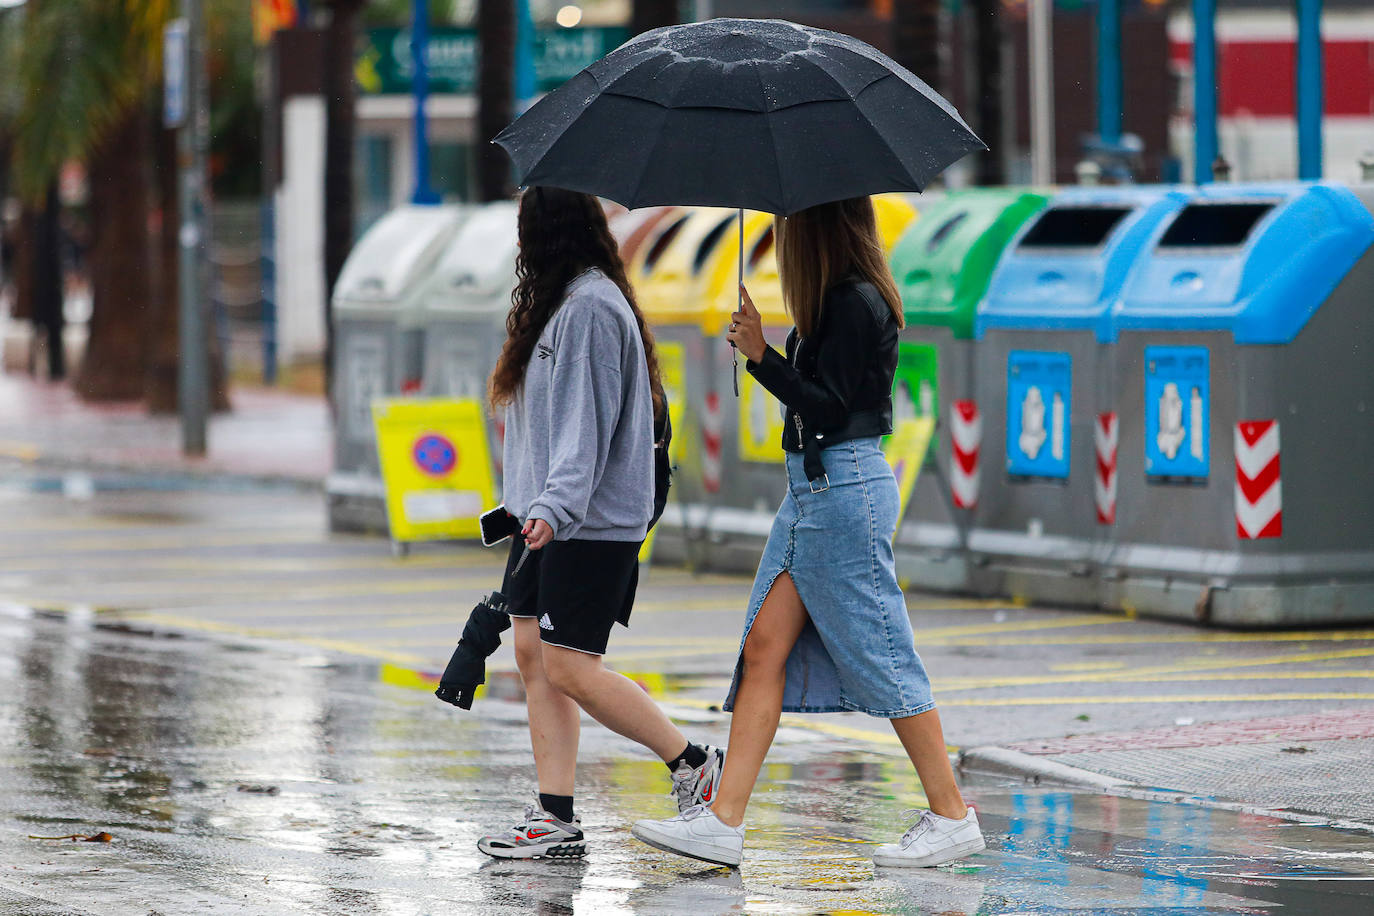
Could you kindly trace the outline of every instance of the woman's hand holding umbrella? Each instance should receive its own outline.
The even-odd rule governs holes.
[[[763,333],[761,317],[744,285],[740,283],[741,301],[740,310],[731,314],[732,323],[727,330],[727,338],[746,359],[756,363],[761,361],[767,348],[767,343]]]

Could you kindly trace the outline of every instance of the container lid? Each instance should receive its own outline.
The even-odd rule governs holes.
[[[1237,344],[1279,344],[1291,341],[1374,242],[1374,215],[1349,188],[1329,184],[1277,183],[1246,186],[1217,184],[1200,188],[1174,218],[1157,228],[1149,241],[1149,253],[1132,273],[1112,317],[1115,330],[1230,330]]]
[[[1153,231],[1185,205],[1189,197],[1183,190],[1158,186],[1113,186],[1068,189],[1054,196],[1043,210],[1031,218],[1003,251],[975,316],[975,336],[980,338],[990,328],[1038,330],[1091,330],[1102,343],[1114,339],[1111,312],[1132,268],[1148,248]]]
[[[457,233],[439,261],[433,284],[426,297],[426,305],[435,312],[488,312],[509,309],[511,292],[515,284],[515,260],[517,252],[517,224],[518,204],[507,200],[486,204],[475,210]]]
[[[370,309],[399,305],[402,298],[426,279],[444,245],[460,221],[463,210],[457,206],[403,206],[386,214],[363,234],[347,258],[336,283],[334,297],[337,305],[346,311],[351,304]]]
[[[1045,195],[1017,188],[991,188],[954,191],[920,208],[920,216],[895,245],[890,259],[908,324],[949,327],[956,338],[967,339],[973,337],[975,310],[985,291],[1000,253],[1020,226],[1046,204]]]
[[[709,303],[701,293],[702,271],[736,218],[737,211],[722,208],[695,207],[685,209],[682,217],[669,217],[662,233],[642,247],[632,274],[639,305],[647,320],[657,323],[697,323]]]

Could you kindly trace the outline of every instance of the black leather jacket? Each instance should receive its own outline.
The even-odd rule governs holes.
[[[831,287],[825,295],[816,333],[803,340],[794,328],[786,340],[786,358],[769,346],[759,362],[747,361],[746,369],[787,407],[782,446],[787,452],[803,452],[803,436],[821,448],[852,439],[892,433],[892,387],[898,356],[898,324],[891,310],[873,283],[850,276]]]

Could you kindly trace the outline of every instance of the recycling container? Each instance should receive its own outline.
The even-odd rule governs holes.
[[[1368,472],[1374,465],[1374,326],[1369,305],[1374,299],[1374,188],[1324,184],[1208,185],[1150,237],[1148,255],[1131,274],[1113,316],[1117,340],[1116,386],[1121,430],[1115,548],[1102,572],[1104,606],[1231,626],[1292,626],[1374,619],[1374,491]]]
[[[703,269],[735,218],[736,211],[719,208],[683,208],[660,222],[639,247],[627,268],[639,305],[654,333],[662,377],[674,420],[673,461],[676,468],[671,497],[655,537],[654,559],[686,560],[696,566],[710,564],[704,553],[707,537],[704,515],[718,501],[722,475],[722,401],[730,392],[717,392],[701,327],[708,301],[703,292]]]
[[[779,402],[750,376],[727,343],[724,332],[738,304],[736,285],[740,268],[740,230],[738,218],[723,234],[703,272],[703,292],[709,304],[703,315],[704,352],[710,363],[720,415],[722,463],[718,497],[703,516],[710,543],[702,552],[712,567],[750,571],[755,568],[786,486],[785,455],[781,448],[785,412]],[[743,223],[744,281],[761,316],[768,343],[782,352],[793,323],[784,305],[776,255],[773,215],[746,210]],[[873,197],[879,232],[888,251],[915,216],[915,209],[904,195],[891,194]],[[733,396],[736,377],[740,396]]]
[[[892,270],[902,296],[907,326],[900,336],[899,364],[894,385],[895,419],[935,415],[938,425],[932,459],[920,476],[895,540],[899,576],[926,588],[963,591],[971,587],[970,569],[964,547],[968,513],[958,505],[976,505],[976,476],[964,467],[972,453],[976,472],[977,449],[961,449],[957,456],[951,444],[956,436],[967,445],[976,442],[977,416],[964,417],[960,411],[974,404],[975,358],[973,339],[975,309],[986,289],[996,262],[1013,234],[1046,204],[1046,196],[1022,188],[960,190],[920,203],[920,217],[898,241],[891,255]]]
[[[325,483],[331,529],[386,531],[386,519],[371,408],[373,399],[417,391],[422,370],[423,332],[412,319],[438,258],[461,225],[465,215],[463,207],[447,206],[406,206],[393,210],[368,229],[350,252],[334,288],[333,308],[334,340],[333,399],[336,411],[335,468]]]
[[[415,316],[424,329],[424,368],[422,390],[425,396],[475,400],[482,405],[489,448],[499,475],[503,429],[485,406],[487,383],[505,340],[505,319],[511,306],[511,295],[515,285],[518,204],[504,200],[476,207],[440,258]]]
[[[1035,600],[1094,605],[1097,600],[1096,568],[1109,541],[1115,510],[1114,456],[1117,420],[1113,387],[1112,312],[1131,269],[1144,253],[1152,232],[1187,203],[1185,191],[1157,186],[1116,186],[1064,189],[1022,227],[1002,255],[976,312],[974,327],[979,369],[973,390],[983,426],[978,499],[969,512],[969,553],[984,580],[979,588]]]

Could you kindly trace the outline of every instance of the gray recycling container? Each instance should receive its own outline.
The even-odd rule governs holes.
[[[511,306],[511,295],[516,282],[517,226],[518,203],[501,201],[474,208],[443,254],[419,302],[415,315],[424,328],[424,368],[421,389],[426,396],[485,399],[487,382],[505,339],[505,320]],[[496,468],[500,472],[503,430],[488,411],[488,440]]]
[[[1069,188],[1052,197],[1047,206],[1023,225],[1000,258],[976,312],[974,327],[978,364],[974,396],[984,423],[978,501],[970,514],[968,547],[983,591],[1062,603],[1093,604],[1097,600],[1096,564],[1112,530],[1115,479],[1100,480],[1097,450],[1117,430],[1112,373],[1112,312],[1131,269],[1138,262],[1154,229],[1184,206],[1188,196],[1181,190],[1157,186]]]
[[[1022,188],[967,189],[919,201],[919,217],[898,241],[889,260],[903,300],[906,327],[900,334],[899,363],[894,384],[894,418],[935,414],[938,426],[931,450],[936,467],[927,466],[921,474],[894,543],[899,577],[933,590],[966,591],[972,588],[974,571],[964,550],[968,511],[952,503],[951,486],[958,488],[959,459],[952,444],[959,430],[959,407],[973,403],[977,353],[973,339],[974,315],[1005,246],[1018,229],[1045,205],[1046,196]]]
[[[1150,238],[1148,255],[1130,277],[1114,316],[1118,355],[1115,383],[1120,413],[1119,494],[1114,551],[1102,571],[1103,605],[1233,626],[1292,626],[1374,619],[1374,488],[1368,481],[1374,462],[1374,322],[1370,316],[1374,293],[1374,189],[1318,184],[1275,184],[1256,186],[1209,185]]]
[[[387,530],[371,409],[372,399],[418,390],[422,368],[422,334],[408,316],[418,308],[427,281],[439,257],[463,221],[464,211],[458,206],[406,206],[393,210],[368,229],[355,245],[341,271],[333,293],[334,352],[333,398],[336,414],[334,470],[325,482],[331,530]]]

